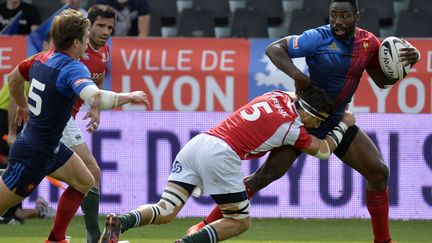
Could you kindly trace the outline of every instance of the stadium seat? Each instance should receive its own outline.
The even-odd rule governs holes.
[[[284,14],[283,9],[282,0],[247,0],[246,3],[246,7],[250,9],[250,7],[262,12],[267,19],[268,20],[268,24],[270,27],[275,26],[281,26],[284,20]]]
[[[231,37],[248,38],[268,38],[268,25],[265,17],[261,12],[256,10],[252,8],[239,8],[234,12],[232,20],[231,29]]]
[[[396,24],[396,28],[395,35],[399,37],[432,37],[432,28],[431,24],[432,22],[432,18],[429,12],[425,11],[414,12],[410,11],[400,11],[398,20]]]
[[[155,11],[153,11],[151,12],[150,25],[149,36],[155,37],[159,37],[163,34],[161,34],[162,23],[161,18],[159,13]]]
[[[360,9],[360,20],[358,24],[358,27],[365,29],[371,32],[377,36],[378,37],[380,37],[380,30],[378,14],[375,10],[370,9],[364,10],[366,9],[362,9],[361,11]]]
[[[229,0],[193,0],[193,7],[198,8],[208,9],[214,12],[215,22],[215,26],[228,26],[229,22],[230,11]]]
[[[292,34],[300,34],[304,32],[305,30],[317,27],[322,25],[327,24],[320,13],[318,11],[309,9],[307,10],[301,9],[297,9],[292,12],[292,14],[289,25],[289,29],[288,33],[291,35]]]
[[[148,0],[151,11],[152,12],[157,12],[159,16],[160,14],[161,22],[162,26],[175,26],[177,23],[178,12],[177,5],[177,1],[175,0]]]
[[[181,14],[179,19],[177,36],[188,37],[215,37],[214,24],[214,15],[212,11],[207,9],[197,8],[188,8],[183,10]]]
[[[393,1],[394,0],[358,0],[359,8],[359,10],[366,10],[371,9],[375,10],[378,14],[380,26],[383,27],[387,27],[393,25],[394,10]]]
[[[331,1],[332,0],[318,0],[320,1],[312,0],[303,0],[303,10],[315,11],[315,13],[322,17],[326,23],[328,23],[329,17],[329,9]]]
[[[416,12],[421,11],[428,11],[426,12],[432,13],[432,1],[430,0],[411,0],[409,1],[408,10]]]
[[[42,22],[46,21],[50,16],[63,6],[60,2],[59,0],[55,1],[32,1],[32,3],[39,11],[41,19]]]

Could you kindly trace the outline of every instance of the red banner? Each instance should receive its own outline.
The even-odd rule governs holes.
[[[0,87],[2,87],[4,82],[7,80],[7,76],[15,67],[20,61],[26,58],[26,36],[0,36]]]
[[[415,65],[404,79],[399,81],[391,89],[379,89],[373,82],[366,73],[363,76],[357,91],[356,92],[352,104],[352,110],[356,112],[368,112],[391,113],[432,113],[432,62],[432,49],[431,40],[423,39],[407,39],[421,52],[421,61]]]
[[[151,110],[212,111],[232,111],[247,102],[248,92],[247,88],[249,65],[249,41],[245,39],[200,39],[172,38],[168,39],[154,38],[143,39],[129,38],[114,38],[112,44],[112,90],[119,92],[128,92],[132,90],[143,90],[148,94],[152,104]],[[145,106],[129,105],[123,109],[136,110],[142,110]]]

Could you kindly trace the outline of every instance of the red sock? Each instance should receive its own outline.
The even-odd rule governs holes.
[[[366,204],[369,212],[371,216],[373,231],[375,239],[374,243],[381,243],[390,241],[389,225],[388,219],[389,209],[389,201],[387,189],[386,191],[370,191],[366,190]]]
[[[222,212],[221,211],[217,205],[212,209],[212,210],[208,216],[204,219],[204,223],[207,224],[211,223],[219,219],[223,218]],[[247,196],[250,200],[255,193],[249,185],[245,182],[244,182],[246,190]]]
[[[83,199],[84,194],[70,187],[68,187],[63,193],[60,198],[58,202],[57,210],[53,225],[48,240],[53,241],[60,241],[65,239],[66,231],[69,224],[72,219],[76,213]]]

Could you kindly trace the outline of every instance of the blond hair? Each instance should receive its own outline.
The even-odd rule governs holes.
[[[64,51],[69,49],[72,45],[75,39],[82,41],[84,36],[90,25],[90,21],[80,12],[72,9],[67,9],[62,11],[59,15],[55,16],[50,30],[53,43],[57,50]]]

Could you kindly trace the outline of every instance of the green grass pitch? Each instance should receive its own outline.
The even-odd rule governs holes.
[[[274,243],[278,242],[289,243],[369,243],[373,242],[370,224],[369,220],[354,219],[340,220],[313,220],[291,219],[258,219],[254,218],[250,229],[246,233],[225,242],[238,243],[257,242]],[[121,239],[128,240],[132,243],[165,243],[172,242],[183,235],[188,227],[199,220],[195,218],[178,219],[167,225],[157,226],[148,226],[130,230],[123,235]],[[26,220],[24,225],[16,226],[4,225],[0,225],[0,243],[43,243],[49,232],[52,223],[50,220],[36,219]],[[392,236],[397,243],[432,243],[432,221],[392,221],[390,222]],[[73,237],[71,243],[85,243],[85,231],[83,217],[76,217],[72,222],[67,233]],[[101,216],[101,226],[104,220]]]

